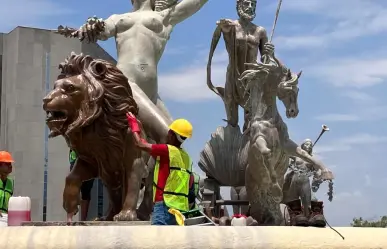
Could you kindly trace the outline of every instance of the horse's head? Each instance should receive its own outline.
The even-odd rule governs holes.
[[[300,78],[302,71],[301,71],[297,74],[292,73],[289,69],[288,69],[285,75],[285,76],[278,86],[277,93],[278,98],[283,102],[286,109],[286,114],[287,118],[296,118],[299,112],[298,105],[298,94],[299,90],[298,85],[298,79]]]

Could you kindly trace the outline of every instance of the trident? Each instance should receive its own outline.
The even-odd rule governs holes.
[[[326,125],[322,125],[322,129],[319,135],[314,143],[312,147],[314,147],[324,133],[330,130],[328,126]]]
[[[272,28],[270,37],[269,42],[270,44],[272,41],[273,37],[277,22],[280,10],[282,4],[282,0],[279,0],[277,8],[274,22]]]

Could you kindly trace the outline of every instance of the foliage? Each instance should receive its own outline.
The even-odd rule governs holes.
[[[372,227],[387,228],[387,216],[383,216],[379,219],[381,220],[366,220],[361,217],[357,218],[354,218],[352,223],[351,224],[352,227]]]

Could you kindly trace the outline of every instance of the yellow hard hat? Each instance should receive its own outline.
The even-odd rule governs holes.
[[[193,128],[190,122],[184,119],[178,119],[174,121],[173,121],[171,125],[170,124],[169,129],[173,131],[177,134],[183,137],[190,138],[192,137]]]

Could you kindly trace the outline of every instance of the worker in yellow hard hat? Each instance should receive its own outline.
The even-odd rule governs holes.
[[[128,124],[132,131],[136,145],[142,150],[148,152],[156,159],[156,163],[154,172],[153,193],[153,200],[154,204],[151,225],[177,225],[175,215],[178,217],[177,213],[186,212],[190,209],[188,200],[190,179],[192,172],[192,160],[186,151],[181,148],[182,143],[188,138],[192,137],[193,128],[189,121],[182,119],[175,120],[169,127],[166,144],[150,144],[140,138],[140,129],[137,120],[133,114],[129,113],[127,115]]]
[[[0,151],[0,217],[7,218],[8,208],[8,203],[10,198],[13,194],[14,190],[14,181],[9,176],[12,172],[12,164],[14,161],[10,153],[6,151]]]

